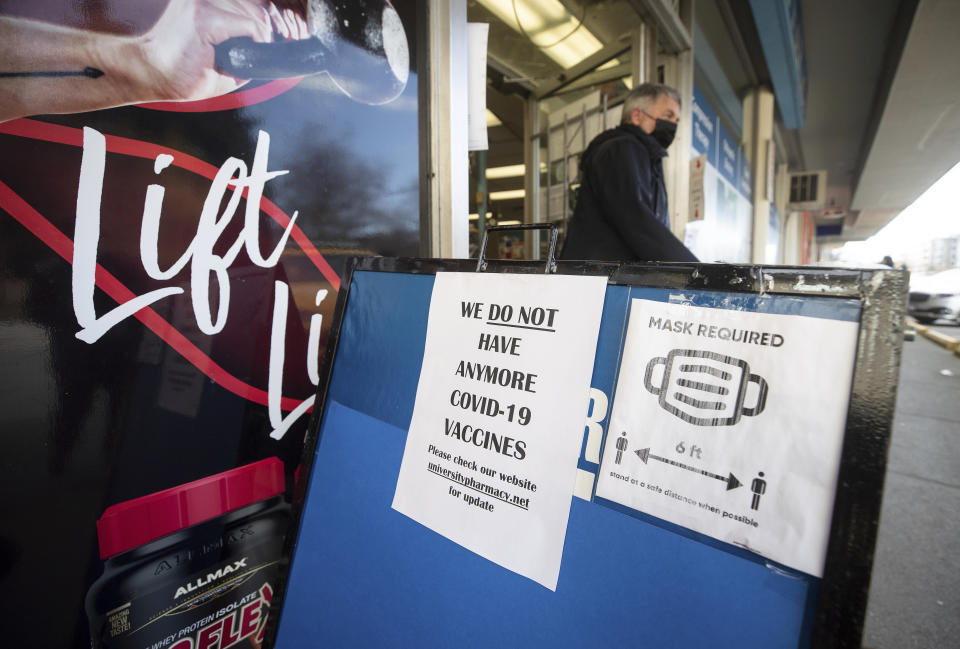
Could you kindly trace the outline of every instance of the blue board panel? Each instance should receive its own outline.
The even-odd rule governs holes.
[[[706,153],[708,163],[715,168],[718,166],[718,152],[717,136],[719,122],[716,113],[696,86],[694,86],[692,110],[692,138],[691,142],[694,156]]]
[[[305,647],[587,647],[608,646],[693,647],[697,646],[796,647],[806,589],[804,582],[779,576],[760,565],[717,551],[610,509],[573,498],[558,588],[554,593],[459,546],[390,508],[404,447],[405,431],[334,402],[328,406],[281,621],[277,646],[282,649]]]
[[[740,150],[736,140],[730,136],[726,129],[722,124],[718,124],[718,129],[719,135],[718,164],[717,169],[720,174],[733,188],[739,188],[738,178]]]
[[[344,318],[328,398],[405,429],[409,425],[418,382],[426,334],[427,320],[434,279],[433,275],[355,272],[351,283],[348,316]],[[382,374],[389,367],[389,374]]]
[[[737,187],[739,192],[748,200],[752,201],[753,193],[753,169],[747,160],[745,155],[741,152],[739,156],[739,171],[738,175],[739,181]]]
[[[818,580],[770,567],[757,558],[658,521],[573,497],[557,591],[552,592],[467,550],[391,509],[421,362],[433,276],[363,272],[354,275],[292,564],[277,640],[279,649],[307,647],[683,647],[794,648],[805,645]],[[846,319],[859,317],[856,301],[755,296],[610,286],[607,291],[593,386],[613,394],[630,297]],[[595,473],[596,465],[581,457],[580,467]]]
[[[599,454],[610,413],[611,399],[616,380],[626,328],[630,288],[622,286],[608,286],[606,291],[591,384],[592,392],[583,442],[577,467],[596,475],[599,468]],[[592,446],[592,452],[587,446]]]

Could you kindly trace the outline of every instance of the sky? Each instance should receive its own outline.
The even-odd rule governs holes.
[[[839,251],[840,260],[862,263],[876,263],[886,255],[891,255],[896,263],[908,251],[917,247],[926,241],[960,234],[960,163],[958,163],[874,236],[864,241],[846,243]]]

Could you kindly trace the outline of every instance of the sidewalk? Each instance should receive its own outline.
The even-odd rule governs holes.
[[[960,358],[943,345],[960,338],[960,327],[927,327],[923,333],[918,326],[918,338],[904,344],[897,403],[864,636],[865,649],[933,649],[960,647],[960,560],[956,540],[960,534]]]

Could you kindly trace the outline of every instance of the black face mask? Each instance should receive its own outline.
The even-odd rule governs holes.
[[[677,125],[670,121],[657,118],[655,121],[655,127],[651,134],[660,145],[665,149],[669,147],[673,141],[677,130]]]

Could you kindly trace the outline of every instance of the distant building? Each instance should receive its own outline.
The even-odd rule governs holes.
[[[960,266],[960,235],[956,236],[935,239],[923,242],[907,252],[904,261],[912,272],[933,272],[950,269]]]
[[[931,241],[930,264],[931,268],[928,270],[935,271],[945,270],[956,267],[960,264],[958,258],[958,244],[960,244],[960,236],[937,239]]]

